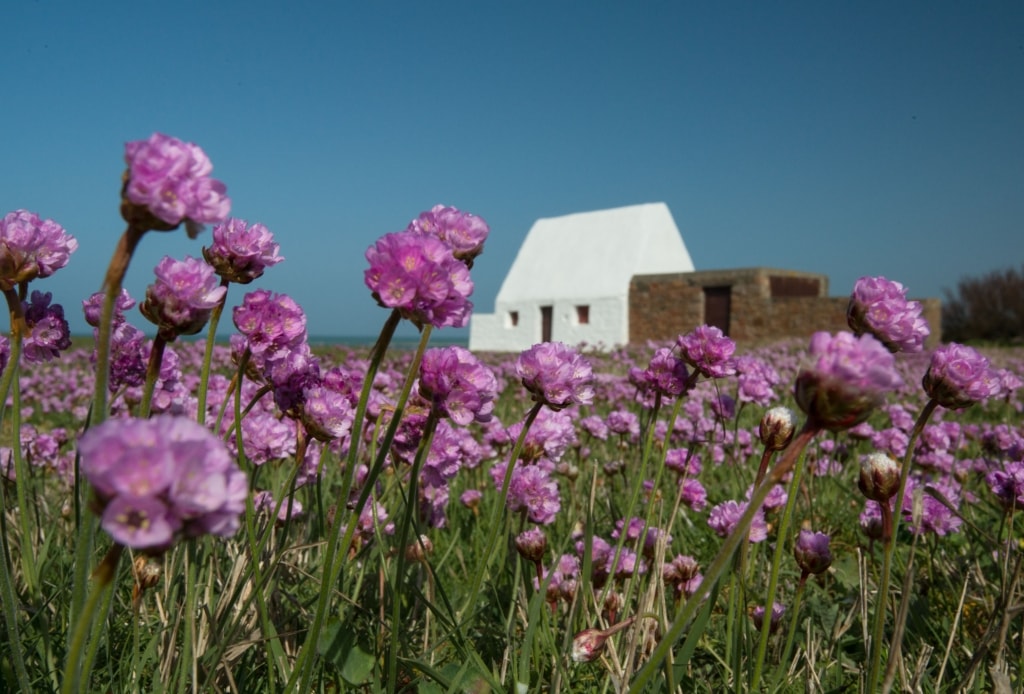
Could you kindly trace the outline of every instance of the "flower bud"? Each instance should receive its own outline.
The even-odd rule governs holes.
[[[785,611],[785,607],[779,603],[774,603],[771,611],[770,618],[769,633],[774,633],[778,628]],[[751,616],[756,630],[760,631],[763,625],[764,616],[766,611],[764,606],[758,606],[753,609]]]
[[[768,451],[780,451],[786,448],[794,436],[795,428],[793,414],[788,408],[779,406],[767,410],[760,421],[759,430],[760,440]]]
[[[862,460],[860,475],[858,486],[867,499],[885,503],[898,492],[900,481],[900,469],[898,464],[890,457],[884,453],[876,452],[866,455]]]
[[[547,541],[544,532],[538,528],[532,528],[518,534],[515,539],[515,545],[520,555],[529,561],[537,564],[542,561],[547,547]]]
[[[580,663],[591,662],[599,657],[604,649],[607,636],[604,631],[597,629],[587,629],[578,633],[573,639],[571,656],[573,661]]]
[[[587,629],[580,632],[573,639],[571,655],[573,661],[580,663],[591,662],[601,656],[609,637],[631,625],[636,617],[631,617],[604,630],[594,629]]]
[[[424,562],[427,556],[433,552],[433,544],[429,537],[425,535],[420,535],[419,539],[411,544],[406,549],[406,560],[417,563]]]
[[[830,537],[822,533],[801,530],[794,546],[794,555],[798,565],[805,574],[820,574],[827,570],[833,561],[830,549]]]

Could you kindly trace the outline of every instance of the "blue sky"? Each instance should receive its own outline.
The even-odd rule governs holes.
[[[287,258],[253,286],[290,294],[305,308],[311,335],[375,335],[385,317],[362,282],[367,245],[439,202],[484,216],[493,232],[474,269],[476,310],[490,313],[502,280],[531,224],[540,217],[654,201],[669,204],[697,269],[770,266],[828,273],[833,295],[847,294],[859,275],[884,275],[910,286],[912,296],[939,296],[961,278],[1024,261],[1024,4],[1019,2],[783,3],[593,2],[196,2],[4,2],[0,17],[4,30],[0,214],[23,207],[62,223],[81,243],[69,266],[33,288],[48,290],[67,308],[73,331],[85,332],[79,301],[97,289],[122,226],[117,210],[124,143],[160,131],[202,145],[233,200],[233,215],[267,224]],[[199,256],[210,232],[194,242],[179,232],[146,236],[125,283],[135,297],[141,297],[161,256]],[[235,286],[227,298],[233,306],[247,289]]]

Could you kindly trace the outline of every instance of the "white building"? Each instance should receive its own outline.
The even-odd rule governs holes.
[[[470,322],[469,348],[474,350],[521,351],[539,342],[555,340],[573,345],[581,343],[606,349],[628,343],[629,327],[628,307],[630,279],[635,275],[694,271],[693,263],[667,206],[663,203],[651,203],[537,220],[530,230],[499,291],[492,314],[473,313]]]

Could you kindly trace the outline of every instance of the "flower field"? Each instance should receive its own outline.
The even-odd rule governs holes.
[[[302,309],[286,295],[243,287],[284,258],[267,228],[228,217],[230,202],[199,147],[158,135],[127,145],[122,214],[128,226],[98,294],[81,299],[94,339],[71,342],[62,308],[34,284],[66,266],[78,243],[55,223],[19,209],[0,223],[0,282],[11,312],[9,340],[1,344],[3,393],[0,689],[12,691],[425,692],[1018,691],[1024,659],[1019,511],[1024,504],[1024,350],[944,345],[925,350],[929,328],[899,282],[865,277],[851,291],[848,332],[768,345],[738,346],[716,328],[698,325],[672,342],[601,351],[549,341],[509,356],[429,345],[432,331],[465,324],[471,312],[472,265],[489,231],[481,218],[440,205],[367,249],[367,298],[382,306],[382,337],[371,349],[310,348]],[[201,259],[163,259],[140,303],[119,287],[135,247],[151,230],[199,229],[215,224]],[[423,338],[415,350],[388,349],[400,321],[415,323]],[[229,345],[178,338],[215,330],[222,317],[235,325]],[[140,317],[157,327],[152,339],[135,326]]]

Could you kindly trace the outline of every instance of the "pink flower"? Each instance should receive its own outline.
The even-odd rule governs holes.
[[[544,525],[553,523],[561,507],[557,482],[551,478],[549,472],[537,465],[517,465],[512,473],[506,504],[510,511],[523,511],[532,522]],[[501,464],[492,468],[491,473],[498,488],[505,471],[505,465]]]
[[[708,525],[721,537],[725,537],[732,533],[746,509],[748,504],[729,500],[712,508],[708,520]],[[753,519],[748,535],[748,541],[753,542],[760,542],[767,539],[767,524],[764,518],[763,509],[758,509]]]
[[[732,357],[735,350],[735,342],[724,335],[721,328],[702,324],[686,335],[681,335],[676,339],[683,359],[707,378],[722,378],[736,373],[735,363]]]
[[[229,537],[237,530],[248,492],[246,475],[239,470],[224,444],[207,429],[188,417],[158,416],[149,419],[109,419],[86,432],[79,441],[82,471],[95,490],[102,513],[101,525],[116,541],[129,547],[157,551],[166,549],[180,536],[193,536],[206,533]]]
[[[247,284],[263,275],[265,269],[285,259],[278,255],[279,247],[270,231],[262,223],[249,226],[244,219],[231,218],[213,228],[213,242],[210,247],[203,249],[203,256],[219,276],[231,282]]]
[[[450,247],[455,257],[466,262],[470,268],[474,258],[482,253],[484,243],[489,233],[489,227],[483,219],[472,214],[461,211],[454,207],[436,205],[431,210],[423,212],[407,226],[407,231],[435,236]]]
[[[71,344],[69,325],[64,316],[64,311],[62,305],[50,303],[52,296],[50,292],[33,291],[29,302],[23,302],[25,318],[29,333],[25,336],[23,350],[25,360],[29,363],[40,363],[59,358],[61,352],[70,348]]]
[[[555,410],[562,409],[572,404],[589,404],[593,398],[593,372],[590,363],[569,346],[559,342],[546,342],[537,344],[520,354],[515,365],[516,373],[535,401],[540,402]]]
[[[921,316],[922,308],[920,302],[906,300],[906,289],[903,284],[880,277],[861,277],[856,283],[848,305],[847,320],[851,329],[858,336],[867,333],[872,334],[891,351],[922,352],[924,340],[931,334],[926,320]]]
[[[364,275],[365,283],[381,306],[398,310],[402,316],[418,326],[430,324],[435,327],[465,327],[472,310],[472,304],[468,298],[474,289],[467,266],[456,259],[447,245],[435,236],[407,232],[386,234],[367,250],[366,257],[370,265]]]
[[[230,200],[226,194],[226,188],[221,182],[209,177],[213,165],[199,146],[155,132],[149,139],[125,143],[125,160],[128,166],[124,195],[128,202],[143,209],[172,229],[185,220],[197,225],[220,222],[226,218],[230,210]],[[136,219],[135,210],[128,209],[125,216]],[[199,230],[193,227],[190,232]]]
[[[872,411],[882,403],[886,393],[902,385],[902,379],[896,370],[893,355],[872,335],[864,335],[858,338],[847,332],[840,332],[833,336],[825,332],[817,332],[812,337],[810,347],[810,361],[798,375],[795,388],[795,397],[799,406],[817,425],[833,431],[847,429],[866,420]]]
[[[77,240],[66,233],[60,225],[50,219],[44,220],[34,213],[21,209],[9,213],[0,220],[0,290],[10,290],[20,283],[47,277],[67,264],[70,256],[78,247]]]
[[[931,362],[923,380],[923,386],[926,393],[944,407],[951,409],[961,409],[999,394],[1002,389],[999,374],[990,367],[988,359],[973,348],[955,343],[951,343],[936,350],[932,355]]]
[[[489,368],[484,365],[467,349],[457,346],[442,347],[425,350],[420,367],[419,393],[430,402],[436,413],[449,417],[458,424],[466,425],[475,420],[482,423],[490,420],[497,394],[497,380]]]
[[[211,266],[203,261],[190,257],[180,261],[165,256],[155,268],[156,281],[147,288],[145,302],[139,307],[142,314],[157,326],[164,339],[173,340],[179,335],[191,335],[200,331],[206,324],[213,310],[223,299],[226,293],[226,287],[221,286]]]
[[[794,555],[798,565],[805,574],[820,574],[827,570],[832,562],[832,555],[830,549],[830,537],[824,533],[801,530],[794,545]]]

